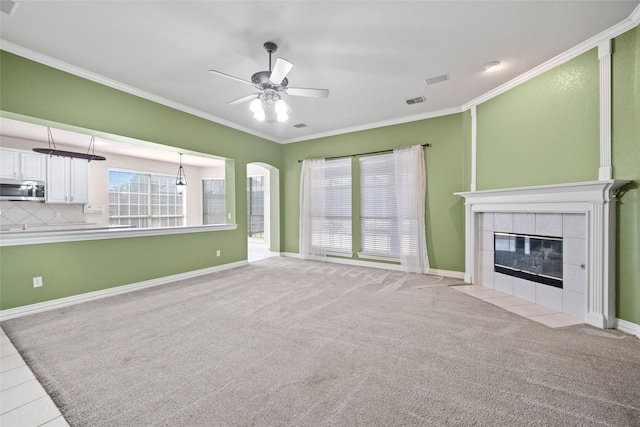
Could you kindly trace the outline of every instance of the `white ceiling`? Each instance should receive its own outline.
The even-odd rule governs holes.
[[[11,16],[0,12],[2,48],[36,57],[42,54],[115,85],[124,85],[146,96],[248,132],[280,142],[286,142],[406,120],[457,108],[628,18],[640,2],[634,1],[191,1],[18,1]],[[250,86],[206,72],[211,68],[247,80],[254,72],[268,69],[268,55],[261,46],[268,40],[280,45],[275,57],[281,56],[295,64],[288,76],[290,86],[330,89],[328,100],[284,96],[291,109],[289,122],[269,124],[254,121],[246,103],[229,107],[226,103],[255,91]],[[448,73],[451,80],[427,87],[423,80]],[[481,71],[482,64],[497,60],[503,65],[489,74]],[[404,99],[425,96],[428,102],[407,106]],[[305,122],[305,129],[292,127]]]

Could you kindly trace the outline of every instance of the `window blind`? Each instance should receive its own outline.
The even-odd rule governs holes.
[[[321,248],[331,252],[352,253],[352,193],[351,162],[350,158],[325,161],[324,173],[315,175],[312,184],[312,191],[317,195],[323,196],[315,199],[315,207],[311,205],[311,245],[316,248]]]
[[[395,170],[393,154],[384,154],[372,156],[360,157],[359,161],[360,165],[361,207],[361,253],[367,255],[391,257],[398,257],[400,253],[400,246],[398,234],[397,209],[397,202],[395,188]]]

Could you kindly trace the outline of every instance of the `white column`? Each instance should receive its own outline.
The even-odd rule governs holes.
[[[611,39],[598,44],[598,53],[600,69],[600,78],[599,82],[600,90],[600,157],[599,180],[610,180],[613,176],[612,172],[611,153]]]

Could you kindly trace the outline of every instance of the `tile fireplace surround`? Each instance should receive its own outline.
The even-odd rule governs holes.
[[[465,199],[466,212],[465,251],[465,279],[467,283],[478,284],[503,292],[583,318],[586,323],[601,328],[615,328],[615,227],[616,191],[630,181],[616,180],[598,181],[456,193]],[[560,289],[493,272],[493,232],[508,232],[563,237],[564,287]]]

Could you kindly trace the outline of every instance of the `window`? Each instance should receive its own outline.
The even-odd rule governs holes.
[[[313,252],[323,252],[352,253],[352,195],[351,158],[325,161],[314,167],[310,176],[310,199],[309,208],[307,213],[309,221],[307,223],[310,229],[304,233],[309,236],[309,243]]]
[[[264,189],[265,177],[261,175],[256,176],[251,176],[247,178],[247,228],[249,237],[264,238]]]
[[[181,226],[185,224],[184,207],[184,196],[178,193],[175,184],[175,176],[128,171],[113,170],[109,169],[109,223],[113,225],[132,225],[136,227],[147,228]]]
[[[226,224],[226,183],[224,178],[211,178],[209,179],[203,179],[203,225],[216,224]]]
[[[395,187],[395,170],[393,154],[385,154],[381,155],[360,157],[361,195],[361,253],[367,255],[390,257],[396,258],[400,255],[398,234],[397,205]]]

